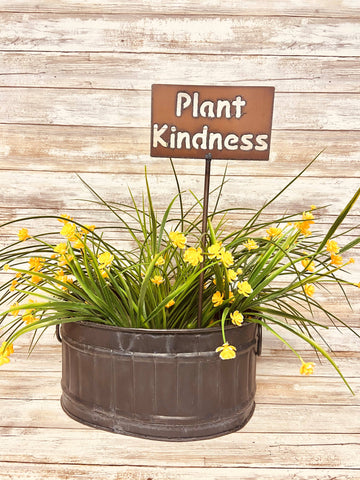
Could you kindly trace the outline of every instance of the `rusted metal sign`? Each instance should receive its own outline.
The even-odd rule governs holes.
[[[152,88],[151,152],[151,156],[157,157],[190,158],[205,158],[206,154],[210,153],[214,159],[263,160],[269,159],[274,92],[274,87],[249,87],[191,86],[154,84]]]

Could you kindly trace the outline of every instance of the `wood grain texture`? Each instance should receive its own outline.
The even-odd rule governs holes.
[[[17,462],[30,461],[34,463],[54,464],[54,456],[57,463],[78,463],[80,453],[83,464],[110,465],[116,459],[116,463],[121,465],[179,467],[226,467],[298,468],[304,465],[308,465],[314,468],[334,468],[346,465],[350,469],[360,468],[359,458],[360,448],[358,442],[359,434],[347,434],[345,442],[343,433],[322,434],[318,433],[256,433],[242,431],[219,438],[202,441],[181,443],[181,449],[176,443],[151,441],[137,438],[121,438],[121,442],[114,441],[113,434],[89,428],[85,432],[81,429],[48,429],[20,427],[2,427],[0,431],[7,448],[2,452],[1,462]],[[111,441],[111,448],[103,447]]]
[[[355,0],[338,0],[334,2],[326,0],[320,0],[315,3],[311,0],[305,0],[300,3],[296,0],[279,0],[273,3],[266,0],[242,0],[240,6],[237,0],[204,0],[200,2],[194,2],[190,0],[175,0],[165,3],[161,0],[134,0],[130,2],[94,0],[59,0],[55,3],[51,0],[1,0],[1,11],[5,12],[52,13],[77,13],[82,14],[86,13],[105,14],[154,14],[171,15],[178,14],[183,15],[185,11],[187,15],[204,15],[204,11],[215,12],[220,16],[240,16],[244,15],[265,16],[284,16],[337,17],[352,17],[360,14],[359,3]]]
[[[358,56],[360,34],[356,18],[287,17],[245,16],[238,17],[230,16],[219,17],[216,10],[207,11],[203,17],[187,15],[185,9],[183,15],[106,15],[83,15],[67,13],[62,15],[1,13],[0,43],[4,51],[29,50],[33,51],[88,52],[94,51],[101,52],[176,53],[202,53],[222,55],[234,54],[251,55],[255,54],[268,55],[287,55]]]
[[[110,466],[63,464],[42,464],[32,463],[30,471],[28,464],[15,462],[0,462],[0,478],[7,479],[12,475],[25,480],[53,480],[84,479],[103,480],[104,476],[108,480],[191,480],[195,478],[201,480],[252,480],[257,477],[266,480],[309,480],[314,480],[314,468],[281,468],[276,470],[260,468],[238,467],[234,466],[225,468],[217,467],[196,467],[192,468],[186,467],[177,468],[169,466],[157,467],[117,465]],[[316,468],[316,480],[359,480],[359,472],[357,468],[351,469],[340,466],[332,469],[328,468]],[[254,477],[254,469],[258,476]]]
[[[245,55],[239,53],[222,55],[202,54],[179,54],[112,52],[103,53],[91,52],[36,52],[32,51],[22,52],[17,51],[9,52],[0,51],[0,86],[71,88],[83,88],[129,90],[149,90],[151,83],[164,83],[201,85],[205,84],[224,85],[274,86],[277,92],[305,92],[360,93],[360,75],[357,57],[343,57],[339,56],[329,57],[282,55],[283,56]]]
[[[0,170],[12,170],[15,180],[17,171],[30,171],[111,173],[130,177],[143,174],[146,164],[153,175],[170,174],[168,159],[156,159],[149,156],[150,130],[146,128],[119,128],[42,125],[0,124]],[[358,131],[305,131],[275,130],[272,134],[272,141],[269,162],[228,161],[232,174],[239,173],[243,176],[263,177],[268,176],[293,176],[299,173],[320,151],[324,150],[311,168],[305,175],[326,177],[359,178],[360,164],[360,135]],[[204,170],[203,160],[181,159],[174,159],[177,172],[183,178],[189,175],[196,175]],[[227,162],[215,160],[212,164],[212,175],[218,176],[222,175]]]
[[[32,88],[12,88],[0,87],[0,123],[33,124],[47,124],[81,126],[124,127],[122,128],[141,127],[149,127],[151,115],[151,96],[149,91],[124,90],[120,91],[113,90]],[[359,114],[360,108],[360,94],[296,93],[276,93],[274,101],[273,129],[302,130],[360,130]]]

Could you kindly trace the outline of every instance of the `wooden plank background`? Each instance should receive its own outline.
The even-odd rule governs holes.
[[[163,209],[167,198],[176,191],[168,159],[150,158],[150,96],[152,83],[275,86],[275,100],[271,153],[269,162],[228,161],[229,182],[223,200],[223,206],[259,207],[325,147],[315,165],[266,213],[269,219],[288,209],[301,212],[313,204],[327,206],[319,213],[320,231],[329,226],[360,184],[360,5],[358,0],[317,1],[277,0],[138,0],[130,1],[83,0],[0,0],[0,222],[38,213],[53,215],[68,213],[86,223],[111,224],[101,208],[90,208],[79,199],[92,199],[75,174],[79,174],[107,199],[126,203],[128,185],[140,199],[145,164],[148,169],[157,207]],[[63,415],[58,407],[60,368],[59,348],[51,334],[43,339],[43,349],[26,362],[26,345],[21,345],[13,362],[0,372],[0,409],[4,413],[0,428],[3,445],[0,455],[0,478],[47,479],[67,478],[150,479],[196,478],[217,479],[360,479],[359,397],[351,397],[326,363],[319,366],[313,379],[298,378],[298,363],[275,339],[265,336],[264,356],[260,359],[256,416],[243,432],[202,443],[176,446],[132,439],[114,439],[111,434],[85,429]],[[360,387],[359,338],[330,327],[326,337],[333,346],[343,370],[357,393]],[[360,331],[359,289],[348,289],[353,311],[342,302],[338,291],[319,293],[322,302]],[[183,188],[191,188],[201,196],[203,185],[203,160],[174,160]],[[348,240],[359,235],[360,203],[356,204],[344,226],[355,229],[347,235]],[[356,249],[349,279],[360,282],[360,249]],[[212,186],[220,180],[226,162],[214,160],[212,168]],[[17,230],[7,227],[0,236],[0,246],[16,237]],[[40,225],[28,224],[29,229],[45,231],[53,225],[49,219]],[[234,227],[246,218],[246,214],[230,218]],[[304,346],[294,345],[309,355]]]

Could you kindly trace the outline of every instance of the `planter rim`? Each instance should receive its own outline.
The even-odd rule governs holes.
[[[175,334],[181,334],[188,335],[192,334],[201,333],[209,333],[221,332],[222,330],[221,326],[211,327],[179,329],[152,329],[129,327],[123,327],[111,325],[88,321],[77,321],[73,322],[68,322],[74,324],[86,327],[97,328],[111,330],[111,329],[118,332],[139,333],[160,334],[168,335]],[[240,327],[236,325],[226,325],[224,330],[231,330],[235,329],[244,328],[249,325],[256,324],[260,325],[257,322],[251,322],[245,321]]]

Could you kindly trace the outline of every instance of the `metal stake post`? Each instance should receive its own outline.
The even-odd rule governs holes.
[[[209,152],[205,157],[206,162],[205,169],[204,193],[203,204],[202,228],[201,241],[201,246],[203,251],[205,251],[207,240],[206,238],[207,234],[208,207],[209,200],[210,182],[210,172],[212,156]],[[197,324],[198,329],[201,327],[202,313],[203,298],[204,282],[204,271],[200,272],[199,283],[198,307]],[[200,265],[200,268],[203,269],[205,265],[205,260],[203,260]]]

